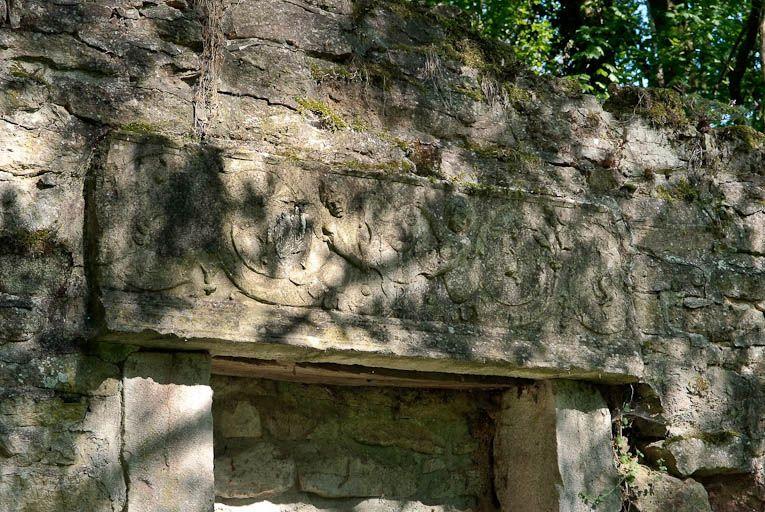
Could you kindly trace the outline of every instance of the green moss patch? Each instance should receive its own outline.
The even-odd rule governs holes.
[[[152,125],[147,123],[137,122],[133,122],[120,126],[119,129],[120,131],[132,133],[142,135],[156,135],[159,131],[156,127]]]
[[[346,169],[365,172],[389,172],[387,173],[398,172],[411,173],[415,171],[415,165],[410,161],[405,159],[403,160],[394,160],[372,163],[367,163],[355,160],[346,161],[339,165]]]
[[[515,171],[526,172],[540,169],[543,165],[543,161],[538,155],[520,148],[514,148],[495,145],[491,144],[483,145],[478,145],[467,143],[465,147],[479,158],[489,160],[496,160],[507,165],[509,171]]]
[[[681,201],[692,202],[698,200],[700,197],[700,192],[698,188],[694,186],[685,178],[682,178],[670,186],[659,185],[656,190],[657,196],[662,199],[668,201],[683,200]]]
[[[361,69],[345,65],[337,64],[326,66],[322,66],[315,63],[310,64],[310,73],[313,79],[318,82],[335,81],[354,82],[361,81],[364,74]]]
[[[692,124],[687,111],[691,106],[686,104],[678,92],[667,89],[645,88],[628,86],[610,88],[610,96],[603,107],[607,110],[617,114],[628,115],[633,114],[644,118],[655,126],[665,126],[675,128],[682,128]]]
[[[350,126],[343,118],[329,107],[326,102],[320,100],[309,98],[296,98],[301,113],[312,113],[318,117],[322,128],[326,129],[333,132],[348,129]]]
[[[11,254],[30,257],[39,257],[48,256],[58,252],[59,246],[55,239],[55,235],[52,230],[45,229],[32,231],[22,231],[17,233],[0,236],[0,254]]]
[[[726,127],[716,129],[715,132],[720,140],[731,142],[741,142],[747,149],[756,150],[765,147],[765,134],[745,125],[738,125]]]
[[[10,75],[17,78],[34,82],[44,85],[48,85],[43,76],[43,70],[39,68],[33,71],[28,70],[18,62],[13,62],[10,66],[9,71]]]

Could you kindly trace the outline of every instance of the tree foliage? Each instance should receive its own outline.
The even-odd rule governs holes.
[[[765,123],[765,84],[762,61],[765,0],[444,0],[449,4],[457,6],[470,13],[476,28],[487,35],[509,42],[519,59],[538,72],[577,77],[586,91],[607,97],[610,84],[674,88],[682,93],[693,94],[724,112],[728,122],[747,122],[761,128]]]

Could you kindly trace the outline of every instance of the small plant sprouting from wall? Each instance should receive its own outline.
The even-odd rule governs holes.
[[[194,130],[200,139],[204,139],[215,112],[215,106],[222,59],[222,52],[225,42],[222,25],[223,14],[225,9],[224,0],[194,0],[202,26],[202,36],[203,46],[200,70],[193,101]]]
[[[631,486],[637,477],[639,466],[638,457],[630,452],[628,440],[619,433],[615,438],[613,443],[615,462],[619,477],[618,483],[607,491],[595,496],[583,493],[579,493],[579,498],[594,511],[597,511],[602,504],[614,493],[620,493],[623,505],[622,510],[630,511],[631,505]],[[622,418],[616,418],[615,424],[620,425]],[[616,427],[621,430],[621,426]]]
[[[632,429],[634,413],[633,402],[635,391],[631,389],[630,398],[614,411],[612,420],[614,436],[613,443],[614,462],[618,475],[618,483],[607,491],[595,496],[579,493],[579,499],[593,511],[597,511],[613,493],[619,493],[622,501],[622,512],[628,512],[635,510],[633,506],[637,495],[634,486],[641,469],[640,459],[644,457],[643,453],[635,447],[631,448],[626,432]],[[660,458],[657,469],[661,472],[667,472],[667,468]]]

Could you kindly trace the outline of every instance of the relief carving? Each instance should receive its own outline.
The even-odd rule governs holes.
[[[577,239],[566,264],[568,270],[566,278],[566,294],[563,298],[579,323],[588,330],[597,334],[610,335],[622,332],[627,329],[631,307],[628,299],[626,274],[623,268],[619,245],[615,236],[602,226],[593,223],[585,229],[581,228],[576,231]]]
[[[279,183],[275,186],[264,186],[254,181],[249,184],[259,200],[234,211],[226,227],[227,236],[222,244],[221,259],[226,273],[234,284],[245,295],[262,303],[292,306],[316,306],[320,304],[325,287],[320,278],[320,272],[326,261],[326,254],[317,253],[321,248],[314,242],[313,221],[308,200],[298,192]]]
[[[427,321],[464,322],[503,328],[575,329],[609,335],[623,331],[628,324],[626,290],[619,243],[598,213],[582,212],[580,208],[507,197],[472,196],[452,191],[384,180],[284,169],[270,171],[240,163],[233,173],[197,168],[182,162],[184,170],[169,169],[160,156],[150,155],[134,171],[136,185],[122,184],[122,188],[138,196],[130,222],[114,233],[122,242],[122,256],[108,264],[116,285],[129,290],[169,292],[216,299],[238,293],[264,304],[334,310],[356,314]],[[174,218],[176,208],[157,199],[172,196],[175,189],[190,191],[174,198],[191,217]],[[206,200],[205,194],[217,186],[214,204]],[[567,316],[576,322],[560,323]],[[213,215],[203,211],[206,203]]]
[[[552,228],[544,217],[534,210],[521,213],[515,208],[500,209],[493,220],[493,226],[485,234],[483,244],[486,249],[485,264],[486,278],[483,285],[483,309],[494,317],[497,322],[516,327],[525,326],[538,321],[546,314],[551,303],[558,276],[557,271],[560,247]]]
[[[125,231],[118,234],[111,242],[115,248],[121,248],[122,256],[112,262],[109,268],[116,279],[128,290],[143,292],[162,292],[177,289],[192,282],[191,273],[186,261],[174,254],[170,254],[163,245],[163,237],[173,220],[167,214],[161,202],[154,200],[156,191],[168,183],[173,169],[183,166],[183,158],[179,154],[169,150],[151,147],[143,152],[139,151],[125,162],[130,172],[129,176],[136,181],[131,183],[113,183],[117,187],[134,189],[138,199],[131,206],[131,210],[127,212],[118,212],[130,220]]]
[[[477,319],[476,298],[483,278],[480,248],[476,242],[478,233],[475,223],[475,212],[467,197],[463,195],[454,195],[445,198],[442,218],[435,215],[428,206],[420,206],[421,213],[428,221],[430,228],[434,234],[437,244],[421,262],[421,273],[429,279],[442,282],[448,297],[458,307],[458,320],[472,321]]]

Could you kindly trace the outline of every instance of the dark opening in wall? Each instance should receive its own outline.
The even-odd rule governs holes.
[[[359,386],[363,381],[350,380],[351,385],[314,383],[309,384],[259,378],[214,375],[212,379],[215,459],[216,511],[236,512],[315,511],[333,510],[364,511],[429,512],[498,509],[493,487],[492,448],[501,390],[492,389],[433,389],[426,386],[449,387],[443,383],[422,383],[422,387]],[[307,377],[312,383],[320,379]]]

